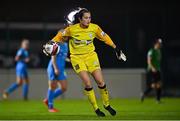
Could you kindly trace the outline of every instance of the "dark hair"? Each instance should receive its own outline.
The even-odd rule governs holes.
[[[153,45],[154,45],[158,43],[162,44],[160,43],[162,43],[162,39],[161,38],[157,38],[153,41]]]
[[[79,12],[74,15],[74,19],[75,18],[73,23],[75,23],[73,24],[79,23],[79,17],[81,20],[85,12],[86,13],[90,13],[90,11],[85,8],[82,8]]]

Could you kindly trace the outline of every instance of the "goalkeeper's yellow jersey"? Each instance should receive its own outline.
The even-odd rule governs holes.
[[[91,23],[89,24],[88,28],[84,28],[80,27],[80,23],[73,25],[66,28],[62,31],[59,31],[56,36],[51,40],[55,42],[59,42],[63,41],[63,38],[69,37],[69,46],[70,54],[87,54],[93,52],[95,49],[93,42],[93,41],[95,37],[102,41],[103,41],[108,45],[113,46],[114,43],[113,42],[109,36],[105,33],[102,30],[98,25]]]

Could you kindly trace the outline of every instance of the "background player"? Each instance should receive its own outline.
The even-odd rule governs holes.
[[[161,78],[161,71],[160,67],[161,59],[161,53],[160,49],[161,47],[162,41],[159,37],[159,39],[156,39],[153,45],[153,49],[152,47],[148,52],[147,59],[148,68],[147,77],[148,78],[147,81],[147,88],[143,93],[141,97],[141,101],[143,102],[146,95],[153,89],[157,90],[156,91],[156,99],[158,103],[160,102],[161,94],[161,85],[162,87]]]
[[[68,45],[65,41],[65,43],[59,43],[60,49],[59,53],[57,55],[51,56],[51,60],[50,60],[48,65],[47,72],[49,80],[48,84],[49,86],[47,94],[47,98],[42,101],[48,106],[49,112],[58,112],[58,110],[53,107],[53,100],[60,95],[66,91],[67,87],[67,77],[65,73],[65,62],[67,57],[68,49]],[[58,84],[58,89],[57,87]]]
[[[62,42],[64,37],[70,37],[69,43],[70,53],[70,57],[73,68],[82,80],[84,84],[84,90],[97,115],[100,116],[105,116],[105,114],[101,111],[100,110],[97,104],[96,99],[94,92],[89,75],[89,73],[92,75],[96,82],[99,88],[103,103],[105,109],[108,110],[111,115],[116,115],[116,111],[110,106],[108,90],[107,91],[106,85],[104,81],[100,66],[98,57],[95,51],[95,47],[94,46],[93,41],[95,37],[104,42],[108,45],[115,49],[118,59],[122,58],[126,59],[125,55],[116,46],[108,35],[104,32],[101,29],[98,25],[94,24],[91,23],[91,14],[88,10],[83,8],[78,11],[74,16],[74,25],[71,26],[66,28],[63,32],[58,32],[58,33],[52,40],[52,41],[57,42]]]
[[[29,61],[30,60],[28,51],[29,47],[29,40],[25,39],[23,39],[21,43],[21,47],[17,52],[16,56],[15,57],[15,61],[17,62],[16,65],[16,82],[14,83],[8,88],[4,91],[3,96],[4,99],[7,99],[8,95],[18,88],[20,86],[23,84],[23,94],[24,100],[27,100],[28,98],[29,82],[27,68],[27,64]]]

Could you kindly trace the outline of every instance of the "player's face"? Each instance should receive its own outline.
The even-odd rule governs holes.
[[[26,40],[24,42],[23,40],[22,47],[25,49],[29,49],[29,42],[30,41]]]
[[[91,21],[91,15],[88,11],[87,13],[84,13],[82,17],[82,19],[80,19],[80,24],[86,27],[88,27]]]
[[[155,48],[156,48],[160,49],[161,47],[161,43],[157,43],[155,44]]]

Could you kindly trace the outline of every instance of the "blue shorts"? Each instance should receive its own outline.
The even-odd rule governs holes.
[[[16,76],[17,76],[23,79],[27,79],[28,77],[27,68],[21,66],[17,66],[16,69]]]
[[[67,78],[66,72],[65,72],[64,68],[59,68],[60,72],[59,75],[55,75],[53,67],[51,66],[50,68],[49,66],[47,70],[48,78],[50,81],[55,81],[55,80],[59,81],[62,80],[66,80]]]

